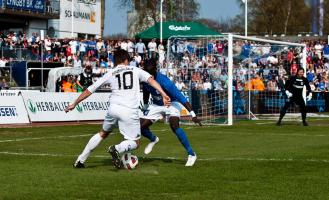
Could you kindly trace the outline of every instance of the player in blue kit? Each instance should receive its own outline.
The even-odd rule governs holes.
[[[183,129],[179,127],[180,117],[180,112],[184,106],[190,113],[192,117],[193,122],[203,126],[192,109],[192,107],[187,100],[177,88],[173,82],[166,76],[157,71],[156,64],[155,60],[150,59],[145,61],[144,66],[144,70],[153,75],[155,80],[159,83],[171,100],[171,105],[168,107],[163,104],[161,95],[148,84],[143,84],[143,99],[144,103],[143,114],[140,118],[141,118],[141,131],[143,136],[147,138],[151,141],[146,147],[144,151],[145,154],[149,154],[152,150],[155,144],[159,142],[159,138],[151,132],[149,128],[152,124],[158,120],[163,118],[163,115],[169,115],[169,123],[172,130],[176,135],[179,140],[184,147],[188,154],[188,159],[185,166],[193,166],[197,158],[197,157],[191,146],[187,137]],[[148,106],[148,102],[151,94],[154,103]]]

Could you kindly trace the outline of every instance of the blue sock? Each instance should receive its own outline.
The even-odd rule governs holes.
[[[189,155],[193,155],[193,156],[195,155],[193,150],[184,131],[182,130],[184,129],[178,128],[175,131],[175,133],[179,140],[186,150],[188,154]]]
[[[147,138],[152,142],[154,142],[156,140],[156,136],[151,132],[149,128],[145,128],[147,129],[142,129],[141,133],[142,133],[143,136]]]

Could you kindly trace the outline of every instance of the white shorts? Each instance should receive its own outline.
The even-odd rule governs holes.
[[[111,104],[109,107],[103,123],[103,130],[106,132],[111,132],[114,126],[115,128],[118,124],[118,127],[120,132],[124,137],[125,139],[130,140],[136,140],[140,139],[141,134],[140,131],[139,109],[134,109],[126,107],[119,105]]]
[[[164,106],[160,106],[156,105],[153,104],[148,107],[148,110],[141,114],[140,118],[146,119],[149,119],[153,121],[156,121],[162,119],[164,115],[168,115],[170,117],[180,117],[180,113],[183,108],[183,106],[178,102],[175,101],[170,103],[172,104],[168,107]]]

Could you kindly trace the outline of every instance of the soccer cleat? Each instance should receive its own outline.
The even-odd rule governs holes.
[[[112,158],[112,162],[115,168],[120,169],[124,167],[122,162],[120,158],[119,152],[116,149],[114,145],[113,145],[109,147],[108,152],[109,153],[111,154]]]
[[[78,160],[73,164],[74,169],[75,168],[85,168],[85,165]]]
[[[279,121],[275,124],[278,126],[281,126],[281,121]]]
[[[151,153],[152,150],[155,144],[159,142],[159,138],[157,136],[154,142],[150,142],[145,148],[144,153],[147,154]]]
[[[305,121],[303,121],[303,126],[309,126],[307,122]]]
[[[187,167],[189,167],[193,166],[197,158],[196,154],[194,152],[194,156],[190,155],[189,154],[188,159],[185,165]]]

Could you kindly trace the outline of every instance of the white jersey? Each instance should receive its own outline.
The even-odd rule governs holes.
[[[92,93],[96,91],[101,85],[106,84],[110,84],[112,92],[109,100],[111,105],[117,104],[123,106],[130,108],[138,108],[140,103],[140,82],[146,82],[152,76],[145,71],[139,68],[130,66],[119,65],[113,69],[110,69],[103,77],[99,79],[92,85],[87,89]]]

